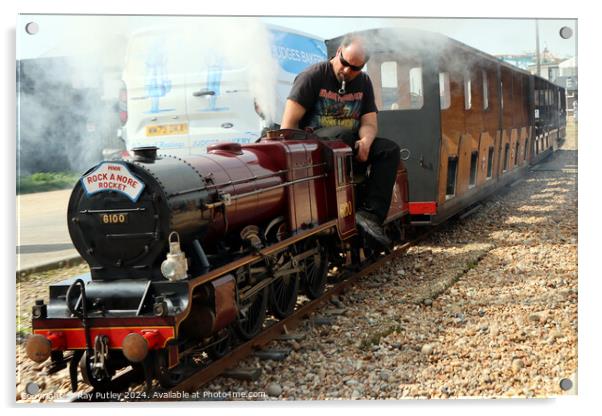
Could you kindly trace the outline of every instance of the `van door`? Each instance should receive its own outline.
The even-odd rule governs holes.
[[[242,144],[254,142],[259,137],[261,130],[261,119],[255,111],[254,100],[249,87],[248,76],[248,68],[229,63],[230,62],[216,51],[209,51],[205,55],[206,59],[199,63],[199,67],[189,74],[188,87],[186,91],[186,102],[188,112],[191,153],[196,154],[204,153],[208,145],[218,142],[234,142]]]
[[[188,134],[189,130],[189,122],[186,110],[186,75],[179,69],[180,63],[172,51],[177,47],[177,40],[166,33],[148,31],[133,37],[129,46],[123,79],[127,93],[128,120],[125,127],[126,134],[125,138],[127,149],[144,146],[155,146],[170,153],[185,154],[190,146]]]

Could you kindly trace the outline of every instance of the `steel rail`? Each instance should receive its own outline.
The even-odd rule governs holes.
[[[409,241],[396,247],[392,252],[378,259],[345,278],[337,283],[318,298],[303,305],[286,318],[278,321],[266,328],[254,338],[238,346],[225,356],[212,362],[167,391],[174,391],[191,392],[201,387],[234,366],[240,361],[249,356],[257,350],[262,348],[280,336],[296,328],[305,318],[328,302],[330,298],[343,292],[364,276],[380,268],[388,261],[404,253],[411,247],[432,233],[432,229]]]
[[[425,231],[411,240],[395,247],[390,253],[375,260],[356,271],[342,271],[338,281],[318,298],[304,304],[289,316],[272,324],[252,339],[236,347],[226,355],[193,372],[177,385],[168,389],[158,388],[148,392],[132,393],[131,398],[137,401],[144,400],[154,400],[158,401],[171,400],[170,392],[183,392],[190,393],[200,388],[233,367],[239,362],[283,335],[296,328],[307,317],[313,312],[318,310],[334,296],[340,294],[355,284],[358,280],[380,268],[387,262],[406,252],[410,248],[434,232],[436,226]],[[98,392],[94,389],[85,393],[74,393],[58,402],[63,402],[67,401],[74,402],[116,401],[116,399],[124,399],[123,395],[135,380],[134,369],[129,369],[112,380],[113,387],[110,392]]]

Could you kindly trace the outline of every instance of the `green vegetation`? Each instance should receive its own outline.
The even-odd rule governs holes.
[[[17,179],[17,194],[23,194],[73,188],[80,176],[79,174],[72,172],[39,172],[26,176],[19,176]]]

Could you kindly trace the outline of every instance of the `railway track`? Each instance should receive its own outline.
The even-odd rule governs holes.
[[[334,276],[338,281],[334,282],[330,281],[326,292],[318,299],[298,305],[296,311],[290,316],[284,320],[272,323],[268,326],[254,339],[238,346],[227,355],[221,359],[191,370],[191,374],[171,389],[153,389],[150,393],[142,392],[141,387],[136,387],[134,391],[128,390],[134,382],[140,384],[140,379],[136,379],[134,372],[129,371],[113,379],[112,392],[97,392],[93,390],[84,391],[61,398],[56,402],[120,401],[167,400],[182,399],[178,396],[178,392],[191,392],[205,385],[218,376],[222,375],[240,361],[268,345],[272,341],[282,339],[281,337],[294,330],[305,318],[328,302],[332,296],[338,295],[354,284],[362,277],[381,267],[388,261],[402,254],[436,230],[431,230],[431,233],[421,235],[411,241],[396,247],[392,253],[364,266],[361,270],[354,271],[348,270]],[[502,188],[506,191],[512,190],[514,183]],[[562,169],[553,169],[549,168],[541,171],[566,171]],[[538,168],[530,171],[540,171]]]
[[[410,241],[397,246],[389,253],[372,261],[366,261],[364,265],[354,270],[341,270],[332,276],[325,292],[318,298],[300,305],[291,315],[281,320],[276,321],[262,330],[256,337],[235,347],[222,358],[198,365],[192,364],[184,369],[185,375],[181,381],[171,388],[154,387],[150,389],[132,391],[130,387],[143,382],[143,375],[130,368],[113,379],[111,391],[98,391],[93,389],[70,394],[56,402],[93,402],[116,401],[157,401],[196,397],[191,393],[236,366],[238,362],[263,349],[272,342],[288,335],[306,318],[329,302],[332,297],[342,293],[363,277],[380,268],[387,262],[404,253],[412,246],[431,234],[433,229],[422,233]]]
[[[238,362],[262,350],[272,342],[286,336],[298,326],[302,321],[325,305],[333,297],[342,293],[363,277],[377,270],[396,257],[403,254],[410,248],[434,233],[448,222],[421,230],[411,240],[396,246],[391,252],[372,261],[367,259],[363,265],[353,269],[341,270],[331,277],[324,293],[317,299],[298,305],[295,311],[287,317],[269,324],[253,339],[237,345],[222,358],[211,361],[205,360],[197,364],[191,364],[183,369],[185,376],[174,386],[168,389],[157,386],[146,390],[129,388],[144,383],[143,374],[132,369],[126,370],[112,380],[112,390],[109,392],[92,389],[82,393],[78,392],[58,401],[61,402],[95,402],[118,401],[162,401],[187,399],[198,400],[203,399],[192,393],[236,366]],[[477,211],[481,205],[477,204],[458,214],[458,218],[464,219]],[[510,191],[515,183],[511,183],[502,189],[506,192]]]

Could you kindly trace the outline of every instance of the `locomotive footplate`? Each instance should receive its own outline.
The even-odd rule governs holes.
[[[35,361],[42,362],[50,356],[62,359],[62,352],[71,350],[80,351],[90,350],[96,345],[95,340],[100,339],[109,351],[123,352],[125,358],[142,356],[153,350],[167,349],[169,366],[175,365],[178,359],[177,330],[177,317],[188,305],[188,284],[184,282],[170,282],[126,281],[110,282],[92,281],[89,275],[83,275],[54,284],[50,288],[50,302],[46,305],[42,300],[37,301],[32,312],[32,325],[33,333],[28,342],[28,355]]]

